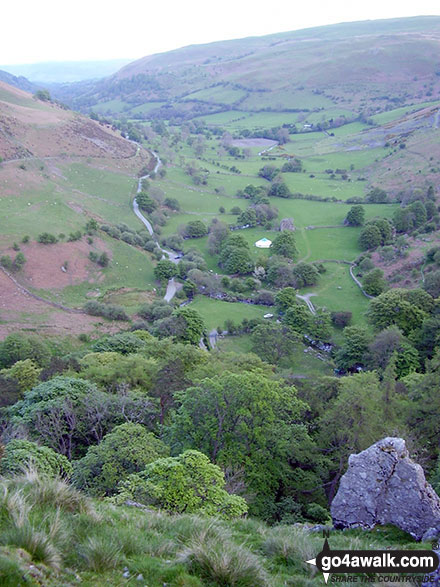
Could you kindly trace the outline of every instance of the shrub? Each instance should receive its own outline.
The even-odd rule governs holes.
[[[352,312],[348,311],[333,311],[335,312],[331,312],[331,319],[334,326],[340,328],[344,328],[350,324],[352,317]]]
[[[129,318],[125,311],[121,306],[117,305],[101,303],[96,301],[91,300],[87,302],[83,307],[86,313],[95,316],[101,316],[110,320],[128,321]]]
[[[39,243],[46,244],[53,244],[57,242],[58,242],[57,237],[54,235],[50,233],[45,232],[38,235],[37,240]]]
[[[44,446],[40,446],[36,443],[21,439],[13,439],[6,445],[4,456],[0,462],[0,473],[3,475],[20,474],[29,465],[33,467],[42,475],[52,477],[60,476],[69,477],[73,471],[72,466],[65,456],[59,454],[50,448]]]

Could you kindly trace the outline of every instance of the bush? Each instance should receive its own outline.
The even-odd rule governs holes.
[[[348,311],[338,311],[340,312],[333,311],[335,312],[331,312],[331,319],[334,326],[340,328],[344,328],[350,324],[351,322],[352,316],[352,312]]]
[[[22,439],[13,439],[5,446],[5,453],[0,462],[0,474],[5,475],[21,474],[29,465],[33,468],[42,476],[56,477],[61,476],[66,477],[70,477],[73,471],[72,466],[66,457],[57,453],[50,448]]]
[[[45,232],[38,235],[37,240],[39,243],[46,244],[53,244],[58,242],[58,240],[56,236],[50,233]]]
[[[110,304],[106,304],[91,300],[87,302],[83,307],[86,313],[95,316],[101,316],[110,320],[128,321],[129,318],[125,311],[121,306],[117,305]]]

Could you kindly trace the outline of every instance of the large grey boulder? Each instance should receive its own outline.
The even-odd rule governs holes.
[[[388,437],[380,441],[358,454],[354,454],[349,457],[349,466],[340,483],[339,489],[331,505],[331,513],[335,528],[371,528],[377,525],[392,524],[411,534],[416,540],[420,540],[428,530],[430,535],[440,534],[440,499],[426,480],[422,467],[411,460],[403,439]]]

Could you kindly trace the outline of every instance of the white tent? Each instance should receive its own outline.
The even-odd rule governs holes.
[[[255,246],[259,248],[269,248],[273,242],[268,239],[264,237],[263,238],[256,242],[255,241]]]

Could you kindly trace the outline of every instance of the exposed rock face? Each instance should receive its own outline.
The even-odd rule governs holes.
[[[358,454],[350,456],[348,469],[341,480],[338,492],[331,505],[331,513],[335,528],[352,528],[356,527],[371,528],[376,525],[392,524],[411,534],[415,539],[420,540],[427,531],[432,529],[440,534],[440,499],[432,488],[426,481],[422,467],[411,460],[403,439],[389,437],[380,441]]]

